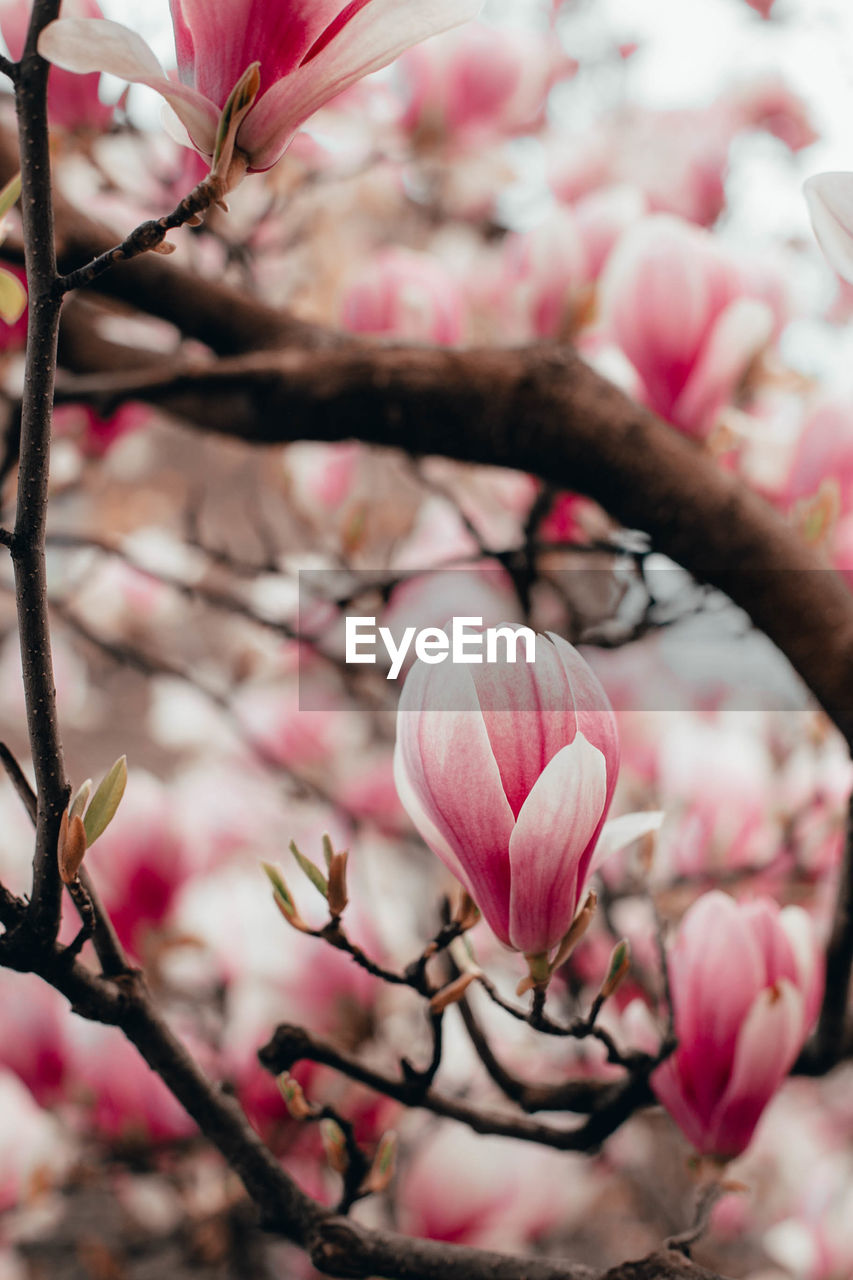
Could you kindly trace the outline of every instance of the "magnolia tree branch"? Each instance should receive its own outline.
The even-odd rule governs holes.
[[[50,438],[60,300],[53,295],[56,272],[46,104],[48,66],[36,53],[37,38],[44,26],[58,16],[61,0],[35,0],[24,53],[15,74],[16,106],[19,124],[22,190],[21,207],[25,241],[29,304],[26,364],[22,405],[17,510],[11,548],[15,575],[18,621],[29,738],[36,780],[38,803],[31,906],[32,923],[47,939],[55,936],[59,920],[60,888],[56,851],[60,817],[69,797],[57,720],[48,613],[44,542],[47,516]]]

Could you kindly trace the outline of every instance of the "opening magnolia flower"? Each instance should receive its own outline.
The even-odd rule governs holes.
[[[769,898],[740,903],[716,889],[699,898],[685,914],[668,958],[678,1048],[652,1075],[651,1083],[656,1095],[697,1151],[726,1161],[737,1156],[748,1146],[765,1107],[783,1082],[817,1016],[824,985],[823,959],[808,916],[800,907],[781,908]]]
[[[477,13],[482,0],[283,0],[170,0],[177,51],[179,80],[169,79],[149,46],[133,31],[108,19],[60,19],[48,25],[38,42],[41,55],[59,67],[82,74],[99,71],[153,88],[163,96],[183,126],[193,147],[206,157],[215,157],[223,110],[230,105],[235,89],[257,70],[256,90],[238,123],[234,145],[249,171],[266,171],[281,157],[299,126],[320,107],[362,77],[388,64],[406,49],[432,35],[466,21]]]
[[[660,826],[660,813],[627,814],[604,826],[620,767],[616,719],[597,677],[578,652],[559,635],[536,636],[534,663],[506,661],[484,666],[430,665],[419,659],[409,672],[399,703],[394,769],[398,796],[424,840],[473,898],[493,932],[507,947],[525,953],[534,982],[542,986],[588,922],[583,903],[589,877],[607,855]]]

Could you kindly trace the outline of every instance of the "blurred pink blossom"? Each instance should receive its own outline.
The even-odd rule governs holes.
[[[72,1072],[69,1088],[85,1113],[87,1126],[92,1126],[103,1138],[155,1142],[168,1142],[191,1136],[196,1126],[163,1081],[148,1065],[135,1047],[115,1028],[75,1018],[72,1026]],[[194,1054],[198,1058],[200,1046],[193,1045]]]
[[[773,134],[791,149],[799,149],[815,139],[805,104],[776,78],[732,88],[701,109],[653,110],[637,107],[605,117],[596,128],[568,137],[558,134],[549,150],[549,177],[558,199],[573,203],[593,190],[625,183],[642,191],[652,211],[668,212],[700,225],[712,226],[726,206],[725,182],[732,143],[742,133],[758,129]]]
[[[535,128],[542,115],[549,90],[558,79],[574,73],[577,64],[563,53],[554,36],[546,38],[528,29],[496,28],[477,22],[412,49],[401,59],[400,70],[407,97],[402,126],[417,139],[429,142],[447,141],[470,145],[489,137],[509,135]]]
[[[781,497],[782,502],[789,506],[802,499],[814,497],[827,484],[832,485],[837,493],[839,513],[845,515],[853,511],[853,399],[825,398],[813,407],[806,418],[794,449]]]
[[[700,898],[683,917],[668,959],[678,1048],[651,1076],[653,1090],[698,1152],[724,1159],[736,1157],[748,1146],[763,1110],[788,1073],[816,1017],[823,989],[823,961],[807,914],[795,906],[782,909],[769,898],[739,904],[723,892],[713,891]]]
[[[769,133],[777,138],[792,152],[797,152],[817,141],[818,137],[804,100],[779,77],[773,75],[751,80],[731,96],[731,107],[735,120],[740,120],[742,124]]]
[[[48,89],[48,112],[50,124],[71,132],[90,131],[98,133],[108,129],[112,120],[113,107],[101,101],[99,95],[101,77],[99,69],[83,76],[58,67],[51,72]],[[31,6],[20,0],[0,0],[0,31],[12,57],[18,60],[22,55],[30,19]],[[63,0],[63,15],[67,18],[93,20],[103,20],[103,15],[97,0]]]
[[[460,1244],[518,1250],[573,1216],[573,1212],[583,1212],[587,1197],[594,1195],[595,1184],[572,1178],[564,1162],[555,1161],[553,1153],[518,1144],[512,1148],[502,1139],[475,1135],[459,1126],[444,1126],[416,1146],[412,1158],[400,1177],[398,1201],[402,1229],[413,1235]]]
[[[10,971],[3,971],[0,975],[0,1024],[8,1028],[14,1027],[14,1035],[0,1036],[0,1066],[13,1072],[27,1087],[40,1107],[52,1107],[62,1100],[67,1074],[69,1052],[66,1011],[63,999],[47,985]]]
[[[388,248],[375,255],[350,282],[342,299],[341,312],[343,326],[351,332],[375,335],[397,340],[427,342],[443,345],[455,345],[461,341],[464,329],[464,297],[452,275],[438,259],[428,254],[402,248]]]
[[[720,409],[733,401],[752,363],[767,344],[775,330],[775,316],[769,304],[755,296],[738,265],[710,234],[666,214],[649,217],[624,236],[609,260],[602,286],[603,319],[641,377],[648,406],[689,435],[704,439],[715,425]]]
[[[536,338],[566,338],[578,322],[587,297],[585,289],[589,281],[586,249],[576,217],[570,209],[557,207],[542,224],[530,231],[509,236],[505,242],[502,277],[499,282],[497,304],[505,321],[515,320],[515,331],[509,328],[509,336],[520,341]]]
[[[688,717],[679,717],[665,731],[658,753],[658,783],[661,805],[667,815],[660,836],[656,867],[664,866],[671,876],[706,877],[720,870],[761,866],[773,858],[782,846],[782,829],[776,817],[773,761],[765,742],[745,725],[710,722]]]

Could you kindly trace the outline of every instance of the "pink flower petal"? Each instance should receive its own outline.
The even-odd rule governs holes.
[[[472,675],[492,749],[499,768],[506,797],[516,817],[539,776],[556,753],[574,739],[577,729],[575,700],[555,646],[539,634],[536,638],[535,664],[520,660],[513,665],[487,664],[473,669]]]
[[[779,913],[778,922],[788,939],[793,953],[796,970],[796,984],[804,998],[804,1015],[803,1038],[807,1035],[817,1019],[824,991],[825,977],[824,953],[817,941],[811,920],[803,909],[795,906],[787,906]]]
[[[261,95],[276,82],[296,69],[331,23],[345,14],[349,7],[344,0],[233,0],[170,0],[181,79],[222,107],[238,79],[253,61],[260,61]],[[361,6],[371,0],[359,0]]]
[[[399,736],[393,758],[393,773],[395,785],[400,801],[415,827],[428,846],[444,863],[451,872],[470,893],[471,887],[467,876],[454,851],[432,819],[422,803],[417,789],[410,779],[407,771],[404,754]]]
[[[595,674],[578,651],[561,637],[553,633],[548,634],[557,651],[570,685],[577,715],[578,730],[594,745],[603,752],[606,764],[607,782],[606,797],[598,825],[592,837],[579,872],[581,883],[589,878],[592,858],[611,803],[619,772],[621,752],[616,720],[606,693]]]
[[[687,1082],[682,1078],[680,1057],[676,1054],[667,1059],[650,1077],[650,1082],[656,1096],[691,1144],[699,1151],[704,1153],[708,1150],[709,1118],[705,1111],[700,1110]]]
[[[509,847],[514,818],[503,792],[498,770],[488,739],[471,677],[467,667],[430,667],[417,662],[407,678],[399,704],[397,749],[400,769],[430,822],[442,837],[442,845],[433,850],[441,858],[448,844],[455,854],[454,861],[446,863],[453,873],[461,863],[465,883],[493,930],[502,941],[508,941]],[[441,692],[437,709],[429,709],[432,680],[440,680]],[[420,832],[428,842],[429,830]]]
[[[731,1079],[715,1115],[713,1132],[709,1136],[707,1149],[718,1155],[738,1155],[748,1144],[762,1112],[790,1070],[802,1042],[803,1006],[802,996],[791,983],[784,981],[760,993],[750,1010],[739,1034]]]
[[[39,40],[39,51],[44,58],[62,68],[82,74],[99,71],[108,73],[131,83],[143,84],[155,90],[165,98],[187,129],[195,146],[206,154],[212,155],[220,113],[216,105],[192,88],[169,80],[151,49],[136,33],[120,24],[104,19],[69,19],[57,20],[46,27]]]
[[[601,819],[606,800],[607,781],[605,756],[580,733],[549,762],[534,786],[520,812],[508,846],[511,869],[510,902],[510,935],[513,946],[524,952],[546,952],[558,944],[574,916],[583,884],[578,875],[581,859]]]
[[[684,917],[673,951],[670,967],[677,1031],[684,1048],[679,1051],[680,1072],[687,1088],[691,1091],[701,1112],[706,1115],[719,1099],[728,1081],[740,1027],[756,996],[765,984],[766,970],[757,941],[751,936],[736,902],[723,892],[713,891],[700,898]]]
[[[309,61],[273,85],[257,102],[245,120],[238,136],[238,145],[249,156],[253,170],[270,168],[280,157],[296,130],[312,113],[361,77],[388,64],[413,44],[473,17],[480,8],[481,0],[373,0],[356,12],[353,18]]]
[[[616,819],[611,819],[604,824],[588,867],[588,874],[592,875],[607,858],[645,836],[659,830],[665,814],[661,811],[641,811],[622,815]]]
[[[672,421],[694,435],[703,436],[713,427],[715,418],[723,406],[732,401],[734,394],[752,362],[771,339],[774,328],[774,315],[769,305],[754,298],[741,297],[729,304],[720,314],[701,354],[672,410]]]
[[[759,947],[765,967],[765,975],[762,985],[769,988],[783,978],[798,986],[798,974],[795,954],[787,933],[781,926],[780,911],[777,903],[767,898],[760,898],[753,901],[741,903],[739,908],[742,916]]]

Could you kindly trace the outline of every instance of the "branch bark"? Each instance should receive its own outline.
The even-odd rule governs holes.
[[[27,349],[22,410],[16,522],[11,547],[15,576],[17,609],[29,738],[36,778],[38,803],[31,903],[33,924],[46,939],[52,939],[58,930],[61,894],[56,849],[60,818],[69,796],[57,719],[48,612],[44,542],[46,529],[49,473],[49,456],[57,340],[61,301],[53,296],[56,268],[46,105],[48,67],[35,50],[38,36],[45,26],[59,15],[60,0],[35,0],[25,50],[15,76],[22,184],[21,207],[25,241],[29,302]]]

